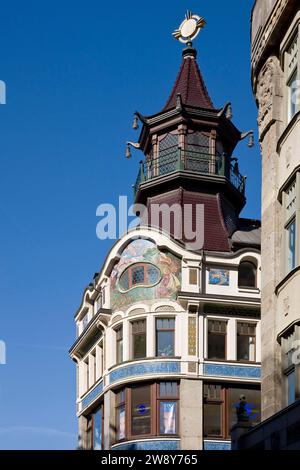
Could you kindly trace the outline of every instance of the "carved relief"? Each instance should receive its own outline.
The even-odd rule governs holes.
[[[272,114],[272,110],[274,93],[274,71],[275,69],[274,58],[269,58],[259,75],[257,89],[256,97],[258,102],[259,108],[258,119],[258,123],[260,131],[270,122]]]

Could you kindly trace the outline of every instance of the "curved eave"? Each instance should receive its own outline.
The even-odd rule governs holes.
[[[197,125],[207,125],[220,130],[220,133],[225,140],[229,142],[232,151],[241,139],[242,132],[233,124],[231,120],[227,119],[225,113],[225,107],[218,109],[214,109],[202,108],[184,105],[183,104],[179,107],[175,107],[169,110],[155,114],[151,116],[144,116],[137,112],[136,114],[143,124],[138,141],[140,145],[140,149],[145,153],[149,144],[149,139],[150,135],[170,126],[176,125],[182,122],[191,122]]]

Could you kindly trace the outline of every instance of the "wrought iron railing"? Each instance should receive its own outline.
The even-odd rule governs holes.
[[[236,189],[243,194],[245,193],[245,178],[239,172],[237,163],[233,164],[225,154],[213,153],[209,153],[209,149],[205,147],[189,145],[188,149],[182,149],[177,147],[171,147],[162,153],[158,158],[140,162],[140,167],[136,182],[134,186],[134,193],[136,194],[139,188],[140,184],[178,171],[198,173],[199,174],[206,174],[226,177]]]

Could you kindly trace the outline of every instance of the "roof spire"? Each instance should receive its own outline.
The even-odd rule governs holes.
[[[176,80],[166,105],[163,110],[163,112],[176,106],[176,98],[178,94],[180,94],[183,105],[198,107],[202,108],[215,109],[207,90],[196,60],[197,55],[197,51],[193,48],[192,39],[196,38],[202,28],[205,26],[206,22],[203,18],[188,11],[186,14],[185,19],[173,34],[174,38],[178,40],[186,45],[182,52],[183,60]]]

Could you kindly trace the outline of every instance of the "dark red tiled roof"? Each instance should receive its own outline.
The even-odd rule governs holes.
[[[176,106],[176,96],[180,93],[183,104],[197,107],[215,109],[207,90],[203,79],[197,63],[196,58],[191,55],[184,57],[177,77],[170,96],[163,110],[166,111]]]

